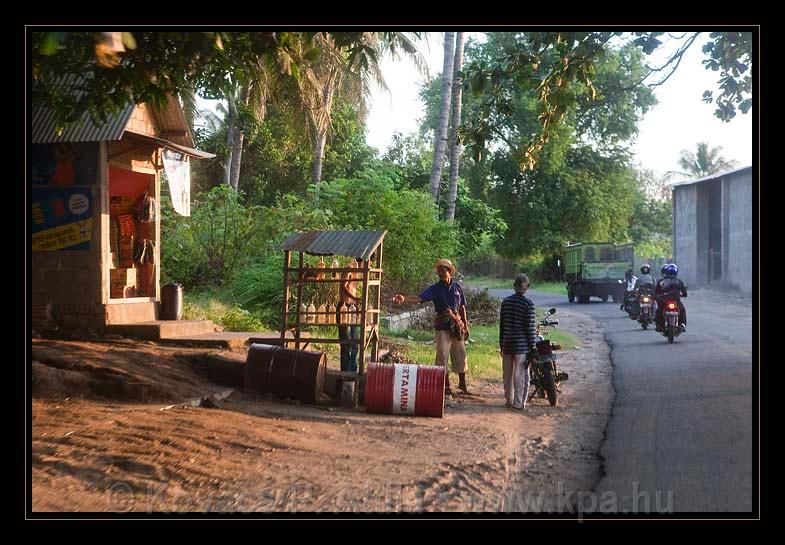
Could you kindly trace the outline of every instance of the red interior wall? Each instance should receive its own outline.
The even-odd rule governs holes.
[[[141,173],[114,166],[109,164],[109,193],[110,197],[121,196],[129,197],[135,200],[149,190],[154,179],[154,175]],[[136,223],[137,236],[141,238],[154,238],[154,223]],[[154,265],[147,265],[138,268],[142,268],[142,274],[146,280],[146,283],[150,283],[154,273]],[[150,285],[147,296],[154,296],[156,290]]]
[[[109,189],[110,197],[117,196],[127,196],[135,198],[141,196],[148,188],[151,183],[154,176],[149,174],[140,173],[117,167],[113,165],[109,165]]]

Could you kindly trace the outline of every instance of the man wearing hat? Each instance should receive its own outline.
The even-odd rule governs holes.
[[[429,301],[433,301],[436,313],[435,323],[436,365],[447,367],[448,357],[452,363],[452,371],[459,375],[459,389],[468,394],[465,378],[465,374],[468,367],[465,342],[469,335],[469,326],[466,308],[466,302],[462,287],[451,280],[456,270],[449,259],[440,259],[435,262],[434,266],[441,280],[427,288],[420,294],[407,296],[399,294],[393,295],[392,302],[396,304],[409,303],[421,303]],[[445,372],[445,390],[446,394],[452,394],[449,382],[449,373]]]
[[[507,297],[502,301],[500,312],[499,334],[500,352],[502,357],[504,389],[506,401],[506,407],[519,410],[524,410],[529,386],[529,371],[530,357],[536,356],[536,322],[535,307],[532,301],[524,296],[529,286],[529,280],[527,275],[521,273],[516,276],[514,283],[514,294]]]

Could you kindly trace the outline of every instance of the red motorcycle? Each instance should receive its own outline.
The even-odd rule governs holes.
[[[681,334],[681,329],[679,326],[679,305],[677,300],[666,300],[663,307],[664,321],[664,328],[662,332],[663,336],[667,337],[669,343],[673,343],[675,338]]]

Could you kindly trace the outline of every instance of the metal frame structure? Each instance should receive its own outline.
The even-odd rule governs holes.
[[[358,380],[364,374],[366,350],[371,346],[371,362],[378,359],[382,268],[383,264],[383,239],[386,232],[320,231],[294,234],[283,244],[284,256],[284,273],[281,342],[285,342],[286,331],[293,331],[295,348],[300,350],[301,344],[318,343],[347,344],[358,345]],[[352,280],[360,283],[362,290],[362,307],[359,324],[319,323],[301,321],[300,308],[303,303],[303,287],[307,284],[337,283],[346,282],[345,274],[353,274]],[[301,330],[304,326],[335,329],[336,336],[340,325],[360,326],[361,338],[343,340],[326,335],[311,337],[304,343],[301,339]],[[363,262],[361,268],[345,267],[334,268],[330,267],[316,268],[305,263],[305,254],[311,255],[362,258]],[[352,247],[352,236],[372,240],[368,245]],[[292,252],[300,253],[296,268],[291,266]],[[294,313],[290,307],[290,293],[296,288]],[[309,242],[321,235],[322,245],[310,245]],[[316,316],[332,314],[328,312],[314,312]]]

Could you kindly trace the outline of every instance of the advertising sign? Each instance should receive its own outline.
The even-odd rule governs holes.
[[[93,214],[92,207],[93,197],[91,188],[83,187],[60,188],[50,187],[46,188],[33,188],[32,193],[32,251],[83,250],[89,250],[93,224]]]

